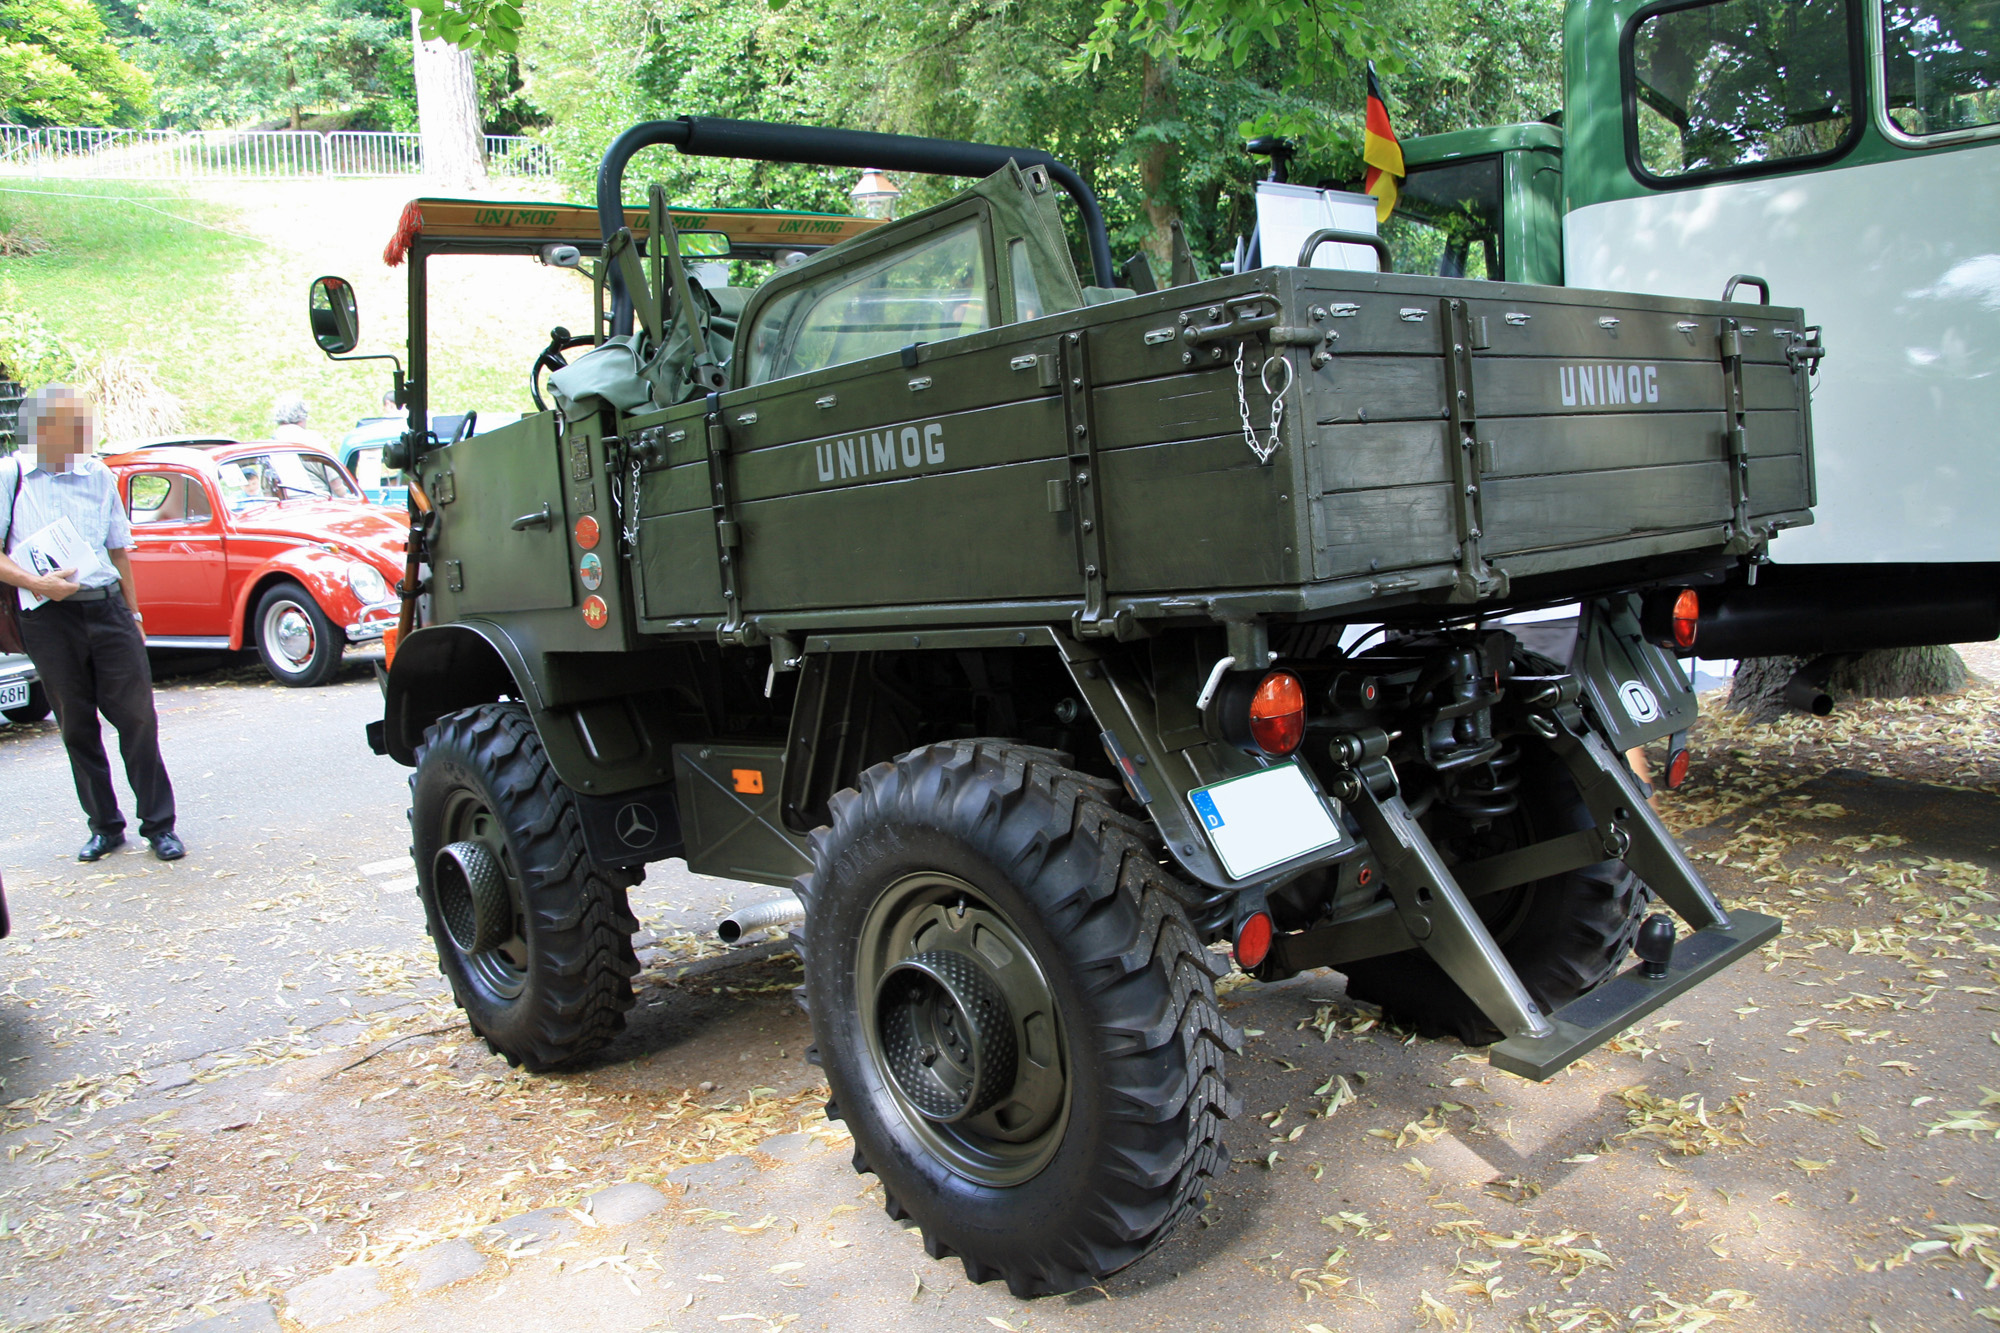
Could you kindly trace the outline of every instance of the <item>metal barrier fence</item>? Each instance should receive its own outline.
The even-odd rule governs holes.
[[[0,456],[12,450],[17,425],[19,409],[25,394],[24,386],[0,374]]]
[[[422,175],[421,137],[414,133],[365,131],[172,131],[63,127],[27,127],[0,123],[0,175],[112,179],[291,179]],[[555,175],[556,161],[546,145],[526,137],[485,135],[486,166],[492,175],[511,177],[547,177]]]

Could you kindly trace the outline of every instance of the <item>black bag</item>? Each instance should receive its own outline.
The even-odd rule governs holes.
[[[21,654],[26,652],[20,629],[18,592],[12,585],[0,584],[0,653]],[[10,495],[5,530],[0,532],[0,552],[4,552],[12,532],[15,506],[24,480],[24,469],[17,455],[13,460],[15,464],[16,476]]]

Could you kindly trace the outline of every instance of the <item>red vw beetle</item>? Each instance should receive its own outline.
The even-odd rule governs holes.
[[[288,686],[318,686],[336,673],[344,645],[378,639],[399,613],[394,586],[403,569],[407,514],[367,503],[354,479],[328,453],[309,445],[268,441],[193,448],[158,446],[108,457],[133,525],[132,563],[149,647],[239,649],[254,643],[271,675]]]

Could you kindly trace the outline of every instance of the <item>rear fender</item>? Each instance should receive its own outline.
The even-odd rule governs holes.
[[[299,546],[283,552],[262,564],[240,587],[230,622],[230,649],[239,650],[256,640],[250,621],[261,598],[270,587],[283,580],[301,584],[336,628],[355,622],[362,608],[347,579],[348,568],[356,559],[315,546]]]

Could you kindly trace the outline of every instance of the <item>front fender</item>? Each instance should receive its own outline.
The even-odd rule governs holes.
[[[414,767],[416,750],[426,730],[443,715],[510,695],[531,700],[531,711],[540,711],[519,682],[532,682],[524,653],[509,635],[495,625],[470,620],[420,628],[400,640],[387,674],[382,749],[399,763]]]
[[[346,569],[360,557],[334,552],[318,546],[299,546],[280,553],[257,568],[240,586],[231,618],[230,648],[237,651],[253,639],[249,619],[263,593],[281,579],[301,583],[335,627],[344,627],[358,620],[363,606],[350,587]]]

